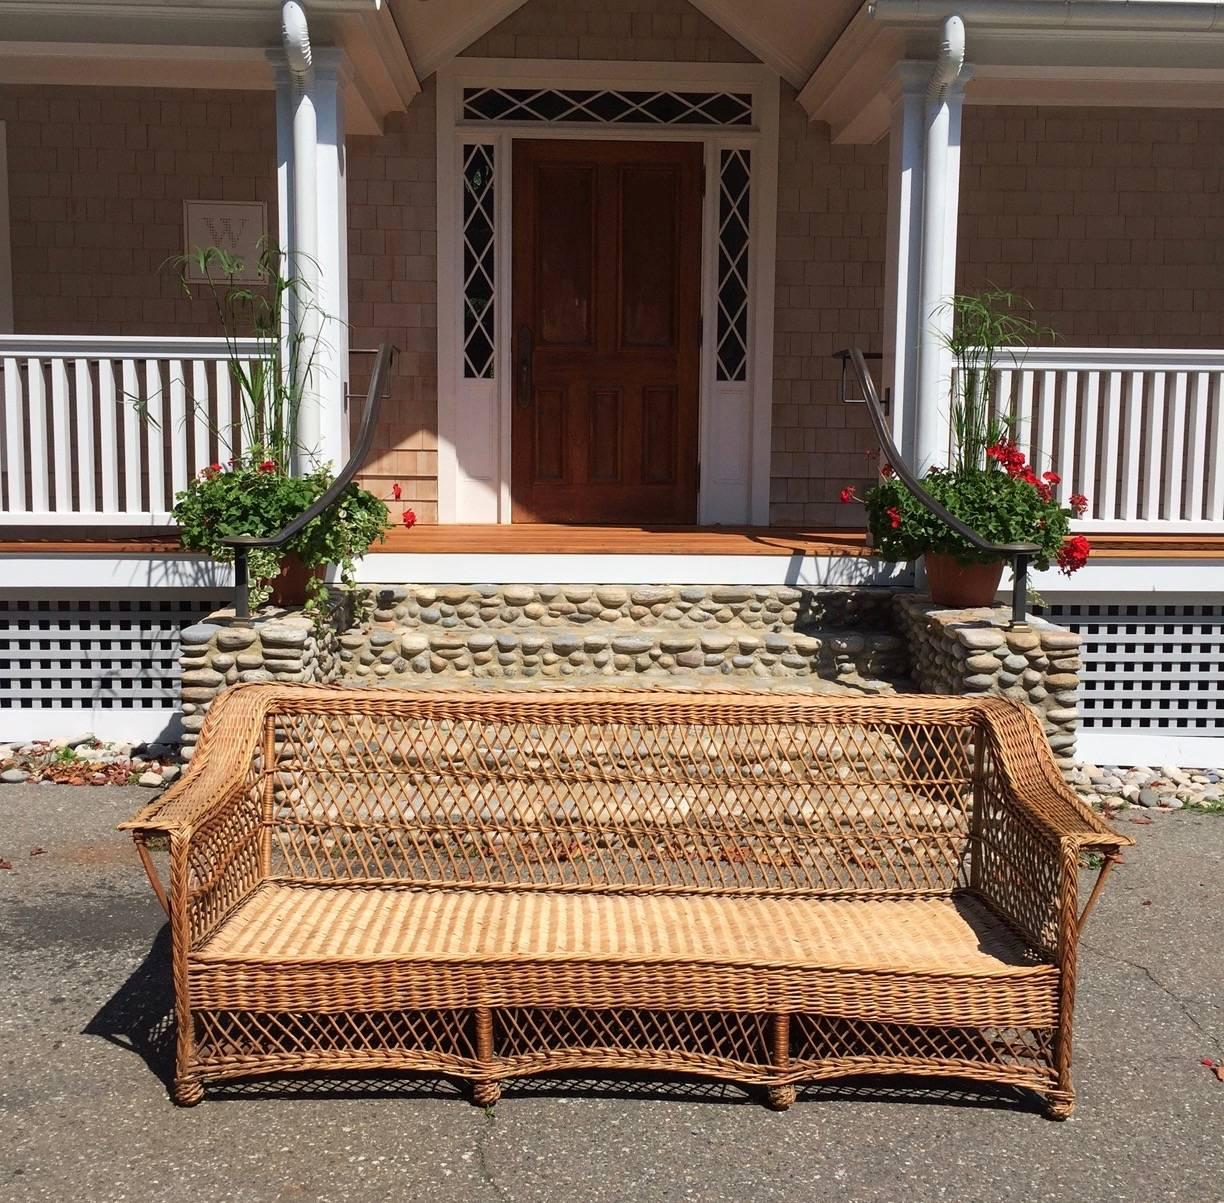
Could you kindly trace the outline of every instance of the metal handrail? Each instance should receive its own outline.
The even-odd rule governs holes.
[[[347,463],[328,488],[317,500],[276,534],[262,537],[239,535],[222,538],[219,542],[234,550],[234,613],[236,619],[245,620],[250,618],[248,557],[251,549],[279,548],[332,505],[348,487],[365,461],[372,444],[386,377],[396,350],[390,343],[382,343],[377,353],[358,436]]]
[[[857,376],[875,433],[888,462],[907,489],[923,507],[981,552],[1011,559],[1013,571],[1012,600],[1013,624],[1024,624],[1027,616],[1027,575],[1030,561],[1041,550],[1037,544],[1027,542],[1000,544],[991,542],[957,517],[927,492],[905,462],[893,441],[882,410],[878,392],[862,351],[852,347],[847,354]]]

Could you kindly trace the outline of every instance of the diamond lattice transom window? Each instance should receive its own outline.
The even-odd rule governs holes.
[[[463,352],[464,377],[472,379],[492,379],[494,375],[495,347],[495,215],[494,146],[486,144],[464,146],[463,185]]]
[[[725,149],[720,152],[719,177],[716,377],[721,382],[741,382],[747,379],[748,346],[749,256],[751,153],[748,149]]]
[[[477,87],[463,90],[463,116],[465,120],[512,122],[582,124],[681,125],[716,127],[745,127],[753,125],[752,98],[750,93],[653,91],[612,89],[552,89]]]

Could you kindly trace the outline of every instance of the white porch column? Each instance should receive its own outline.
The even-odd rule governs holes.
[[[286,255],[289,273],[298,276],[312,301],[301,323],[307,346],[315,346],[314,361],[302,400],[298,427],[302,450],[298,469],[329,461],[338,470],[346,459],[348,443],[348,273],[343,94],[345,58],[341,49],[314,49],[312,77],[303,94],[280,53],[276,53],[279,243]],[[308,116],[313,116],[314,138],[309,138],[310,121],[294,123],[300,105],[308,106]],[[300,170],[307,172],[313,183],[299,177]]]
[[[943,343],[952,328],[952,314],[945,303],[955,294],[957,234],[959,205],[961,120],[965,87],[971,72],[965,67],[939,98],[927,102],[920,289],[918,302],[919,344],[916,409],[914,415],[912,464],[920,474],[934,464],[947,465],[949,434],[949,387],[953,359]]]
[[[893,79],[893,101],[890,130],[884,335],[881,387],[891,390],[891,414],[894,438],[902,454],[913,463],[918,353],[921,328],[919,317],[919,277],[922,251],[921,228],[925,142],[925,104],[931,69],[929,63],[906,62],[899,64]]]

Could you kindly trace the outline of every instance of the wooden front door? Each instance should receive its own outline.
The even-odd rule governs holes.
[[[697,144],[554,141],[514,142],[512,513],[516,522],[650,523],[689,524],[697,520],[702,148]]]

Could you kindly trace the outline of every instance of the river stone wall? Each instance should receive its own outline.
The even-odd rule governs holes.
[[[949,695],[997,694],[1026,703],[1038,713],[1060,768],[1069,769],[1073,764],[1079,716],[1078,698],[1081,646],[1080,635],[1031,615],[1025,625],[1012,627],[1010,607],[955,610],[938,609],[925,597],[898,593],[895,603],[901,633],[911,650],[911,677],[920,692]]]
[[[183,757],[189,760],[209,705],[216,695],[230,685],[250,681],[315,682],[334,680],[338,663],[335,651],[335,635],[326,631],[321,639],[314,621],[300,611],[274,611],[241,624],[235,620],[230,610],[222,610],[181,631],[181,692],[183,719]]]

